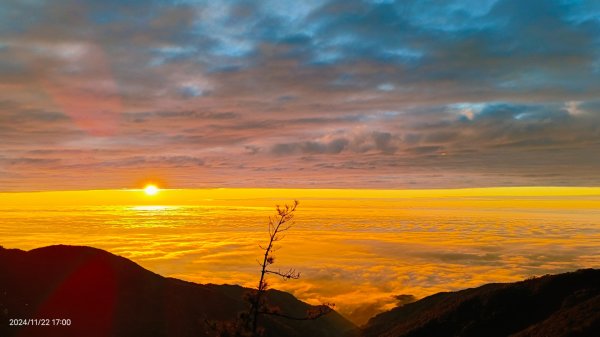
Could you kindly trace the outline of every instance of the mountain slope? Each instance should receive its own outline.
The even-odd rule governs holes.
[[[550,275],[514,283],[500,284],[488,284],[481,287],[449,293],[439,293],[378,315],[370,320],[363,331],[365,337],[464,336],[506,336],[523,337],[550,336],[554,337],[567,336],[600,336],[600,270],[587,269],[575,272],[556,275]]]
[[[236,286],[202,285],[171,278],[165,278],[146,270],[129,260],[96,248],[58,245],[26,251],[0,248],[0,336],[89,336],[207,336],[211,332],[206,321],[224,321],[233,319],[247,307],[242,298],[246,289]],[[313,321],[292,321],[271,317],[264,318],[267,336],[308,336],[337,337],[356,332],[355,326],[335,312]],[[283,292],[272,290],[267,295],[271,303],[292,314],[302,315],[310,306]],[[36,318],[50,320],[46,326],[9,326],[10,319],[23,319]],[[55,326],[53,319],[71,319],[71,326]]]

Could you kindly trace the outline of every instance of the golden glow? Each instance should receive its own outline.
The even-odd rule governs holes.
[[[3,247],[28,249],[54,244],[90,245],[124,256],[157,273],[200,283],[226,283],[254,286],[256,281],[255,259],[261,252],[257,245],[265,241],[265,222],[275,205],[298,199],[300,203],[295,226],[282,243],[277,256],[282,268],[295,267],[306,276],[296,282],[286,282],[273,278],[269,280],[274,288],[291,292],[301,299],[311,303],[334,302],[342,313],[361,323],[377,311],[395,306],[394,294],[412,294],[420,298],[440,291],[455,290],[487,283],[516,281],[530,276],[600,266],[600,211],[600,187],[534,187],[416,190],[320,189],[158,189],[155,184],[147,196],[147,188],[141,189],[0,193],[0,235]],[[374,311],[359,310],[365,306]]]
[[[131,210],[138,211],[170,211],[177,210],[178,206],[167,206],[153,205],[150,205],[146,206],[134,206],[130,208]]]
[[[0,193],[0,208],[5,207],[34,208],[48,206],[96,206],[121,205],[125,206],[162,205],[175,205],[254,206],[272,208],[274,202],[289,202],[297,198],[303,207],[327,208],[331,207],[352,209],[357,207],[376,206],[386,200],[396,200],[404,208],[440,207],[457,208],[514,208],[531,207],[547,209],[561,208],[580,209],[595,209],[599,208],[600,187],[511,187],[507,188],[443,189],[421,190],[381,190],[359,189],[270,189],[248,188],[186,189],[175,189],[161,190],[150,199],[139,193],[140,189],[32,192]]]
[[[145,194],[151,196],[155,195],[159,192],[159,188],[157,186],[150,184],[149,183],[144,189]]]

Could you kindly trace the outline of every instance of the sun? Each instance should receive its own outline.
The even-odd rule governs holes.
[[[146,185],[146,186],[144,189],[145,194],[150,196],[155,195],[159,192],[159,188],[155,185],[149,184],[150,185]]]

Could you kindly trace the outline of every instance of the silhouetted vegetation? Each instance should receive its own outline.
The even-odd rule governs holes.
[[[252,337],[263,336],[265,329],[259,325],[261,316],[273,316],[298,321],[303,321],[314,320],[331,312],[333,305],[328,303],[313,307],[306,311],[305,315],[299,316],[284,312],[278,307],[269,304],[265,295],[269,287],[267,280],[267,274],[278,276],[285,280],[296,279],[300,278],[300,273],[293,268],[283,271],[279,269],[276,270],[269,268],[276,263],[274,254],[276,242],[281,241],[284,237],[283,233],[289,230],[293,224],[293,220],[297,207],[299,203],[296,199],[292,205],[276,206],[276,215],[273,217],[269,217],[268,228],[269,238],[266,246],[258,245],[264,252],[260,266],[260,277],[257,288],[246,294],[245,299],[249,304],[249,309],[241,313],[236,321],[230,322],[213,323],[219,337]]]

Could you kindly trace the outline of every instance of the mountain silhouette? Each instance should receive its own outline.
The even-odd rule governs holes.
[[[128,259],[91,247],[57,245],[26,251],[0,248],[0,337],[28,337],[83,336],[87,337],[122,336],[210,336],[214,331],[210,329],[210,322],[231,321],[247,307],[243,298],[248,289],[235,285],[198,284],[161,276],[146,270]],[[443,337],[447,336],[524,337],[600,336],[600,270],[586,269],[569,273],[545,276],[514,283],[491,284],[455,292],[439,293],[385,312],[371,318],[361,331],[335,311],[316,320],[298,321],[269,316],[262,317],[267,337],[345,337],[361,335],[365,337]],[[284,292],[270,289],[267,295],[270,303],[289,315],[303,316],[311,306]],[[10,326],[11,319],[70,319],[70,326],[50,325]]]
[[[423,337],[428,336],[443,337],[447,336],[480,337],[540,337],[585,336],[596,337],[600,336],[600,269],[586,269],[558,275],[548,275],[515,283],[497,284],[489,284],[476,288],[453,292],[439,293],[385,312],[371,318],[363,330],[363,336],[368,337]]]
[[[0,337],[52,337],[159,336],[196,337],[207,336],[215,332],[210,329],[210,322],[230,321],[247,308],[243,296],[248,289],[233,285],[203,285],[160,276],[145,269],[128,259],[92,247],[56,245],[27,251],[0,248]],[[268,337],[302,336],[331,337],[355,335],[357,327],[334,311],[316,320],[298,321],[270,316],[261,318]],[[291,294],[275,290],[269,290],[267,296],[269,303],[276,306],[289,315],[304,316],[311,306],[295,298]],[[12,319],[46,319],[50,321],[37,321],[48,325],[10,326]],[[54,319],[70,319],[70,326],[55,325]]]

